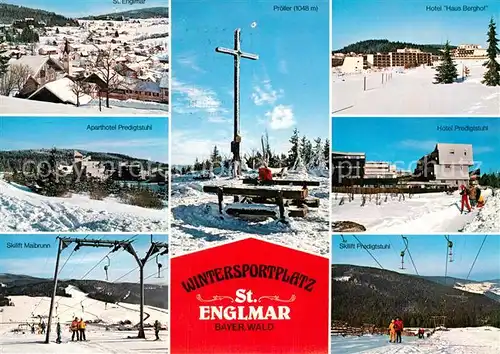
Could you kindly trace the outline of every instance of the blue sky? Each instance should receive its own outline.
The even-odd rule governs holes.
[[[473,144],[474,160],[483,173],[500,171],[500,162],[498,155],[500,148],[500,121],[496,118],[411,118],[407,117],[401,118],[358,118],[345,117],[333,119],[332,128],[332,151],[351,152],[364,152],[368,161],[382,161],[391,162],[403,170],[413,170],[418,159],[434,150],[436,142]],[[437,126],[454,125],[488,126],[488,132],[462,132],[458,131],[446,132],[438,131]]]
[[[470,43],[486,46],[486,34],[489,21],[492,16],[498,22],[500,11],[500,1],[494,0],[444,1],[420,0],[364,0],[360,1],[344,0],[332,0],[332,48],[335,50],[359,41],[371,39],[384,39],[422,44],[441,44],[448,40],[454,45]],[[445,11],[444,5],[448,5],[461,7],[464,5],[487,6],[484,11]],[[443,5],[443,12],[427,11],[425,6],[432,6]]]
[[[34,277],[53,278],[57,251],[57,234],[0,234],[0,273],[7,273],[28,275]],[[111,249],[103,248],[83,247],[73,253],[70,259],[63,268],[64,264],[75,247],[74,243],[61,252],[60,269],[60,279],[81,279],[106,280],[104,266],[109,263],[106,259],[98,263]],[[109,255],[110,261],[108,269],[108,281],[128,282],[139,283],[139,269],[119,280],[118,279],[138,266],[132,255],[121,250]],[[151,235],[137,235],[133,234],[107,235],[94,234],[88,235],[61,234],[60,237],[82,238],[98,240],[128,240],[135,236],[134,246],[139,257],[144,257],[150,244]],[[146,264],[144,273],[147,283],[159,283],[164,284],[168,283],[168,260],[167,255],[162,255],[157,259],[162,265],[161,278],[157,277],[157,268],[156,257]],[[26,243],[33,242],[41,244],[50,244],[51,248],[30,249],[26,248],[7,248],[8,242],[13,243]],[[168,242],[168,237],[164,235],[153,235],[153,242]],[[96,264],[100,264],[84,278],[85,274],[91,270]]]
[[[276,152],[289,150],[288,139],[296,126],[302,134],[312,138],[318,137],[327,138],[329,129],[329,76],[329,5],[327,0],[300,2],[318,6],[318,12],[280,12],[272,10],[274,5],[283,5],[273,1],[187,1],[173,0],[172,5],[172,40],[173,106],[172,121],[173,137],[172,156],[174,164],[192,164],[196,156],[207,158],[215,143],[223,153],[229,154],[232,137],[233,101],[233,56],[214,52],[217,46],[233,48],[233,30],[241,27],[242,51],[260,55],[259,61],[241,60],[241,131],[243,152],[249,152],[253,148],[260,148],[260,137],[267,129],[272,147]]]
[[[168,0],[146,0],[145,4],[139,4],[133,5],[125,4],[121,4],[121,0],[119,0],[120,4],[114,5],[113,0],[90,0],[75,2],[64,0],[9,0],[5,1],[3,0],[0,2],[32,8],[36,8],[57,13],[69,17],[83,17],[91,15],[97,15],[131,10],[144,8],[157,7],[168,7]]]
[[[148,159],[168,163],[168,119],[158,118],[87,118],[65,117],[61,118],[39,117],[33,118],[15,117],[0,118],[0,150],[15,150],[49,148],[53,147],[86,150],[98,152],[109,152],[125,154],[132,157]],[[152,125],[152,130],[146,131],[91,131],[86,129],[88,125]]]
[[[419,275],[436,276],[445,276],[447,241],[443,235],[412,235],[407,237],[410,252]],[[360,242],[365,245],[374,244],[390,244],[390,249],[370,251],[384,269],[395,271],[400,273],[415,274],[413,266],[407,252],[404,261],[405,270],[401,270],[401,261],[400,252],[406,248],[401,235],[357,235]],[[462,234],[449,236],[453,243],[452,254],[453,262],[448,262],[448,276],[466,279],[469,271],[483,241],[485,235],[466,235]],[[500,264],[498,260],[498,256],[500,249],[500,235],[490,235],[486,240],[469,278],[473,280],[491,280],[500,278]],[[367,251],[362,248],[352,249],[341,249],[342,237],[334,234],[332,242],[332,264],[349,264],[374,267],[379,267]],[[357,240],[351,235],[345,234],[344,238],[348,244],[358,244]]]

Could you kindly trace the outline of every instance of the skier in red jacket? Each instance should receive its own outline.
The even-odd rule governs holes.
[[[460,190],[461,188],[460,196],[461,194],[461,213],[465,212],[464,211],[464,207],[465,205],[470,213],[471,211],[471,207],[469,203],[469,190],[464,186],[466,185],[461,185]]]
[[[402,338],[401,335],[404,327],[403,326],[403,321],[398,317],[397,317],[394,323],[394,328],[396,332],[396,343],[400,343],[402,342]]]

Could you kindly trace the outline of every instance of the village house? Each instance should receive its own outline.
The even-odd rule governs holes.
[[[22,88],[18,93],[18,97],[26,98],[32,94],[42,86],[57,79],[65,74],[63,65],[57,60],[49,56],[23,56],[18,59],[12,59],[9,61],[9,65],[23,65],[29,67],[31,74],[26,79]]]

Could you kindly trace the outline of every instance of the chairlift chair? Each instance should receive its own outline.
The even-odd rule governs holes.
[[[158,257],[159,259],[159,255],[157,255],[156,258],[156,262],[158,269],[158,274],[157,278],[161,278],[161,272],[162,264],[160,263]]]
[[[107,255],[106,257],[108,262],[108,264],[104,266],[104,270],[106,275],[106,281],[108,281],[108,271],[110,264],[110,259]]]
[[[448,241],[449,255],[449,262],[453,262],[453,253],[452,251],[453,243],[452,241]]]
[[[402,236],[403,241],[405,245],[405,249],[400,253],[401,259],[401,268],[399,269],[405,269],[404,266],[404,261],[405,253],[408,249],[408,239],[404,236]]]

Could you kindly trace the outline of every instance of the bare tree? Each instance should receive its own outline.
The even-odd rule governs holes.
[[[29,76],[33,74],[33,72],[29,66],[22,64],[11,64],[8,70],[5,74],[1,76],[0,81],[0,95],[6,96],[10,96],[14,91],[21,91],[25,84]]]
[[[109,96],[112,91],[118,87],[120,75],[115,71],[116,64],[116,60],[115,55],[111,47],[109,47],[105,50],[99,49],[99,53],[94,66],[94,70],[103,81],[105,85],[106,99],[106,107],[110,109],[109,100]]]
[[[87,82],[84,80],[74,80],[72,86],[72,91],[75,95],[77,100],[77,107],[80,107],[80,98],[85,95],[90,93],[91,91],[91,85]]]
[[[15,88],[17,91],[21,91],[25,85],[26,81],[30,76],[34,74],[33,70],[27,65],[23,64],[15,64],[11,65],[10,70],[12,76],[12,80],[13,80],[15,84]]]

